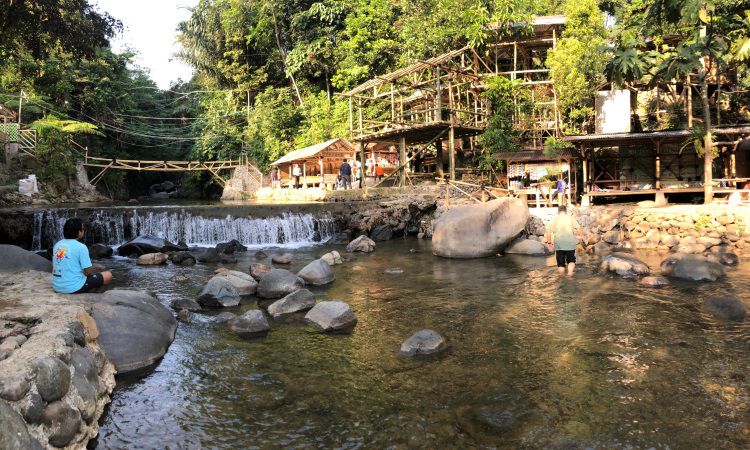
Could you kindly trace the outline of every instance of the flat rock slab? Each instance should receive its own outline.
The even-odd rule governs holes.
[[[115,366],[119,375],[141,371],[151,367],[165,354],[174,338],[176,330],[176,322],[171,312],[152,295],[145,291],[111,290],[97,297],[92,306],[92,314],[100,333],[98,341],[108,358]]]
[[[509,198],[502,198],[484,203],[455,207],[445,212],[437,219],[433,223],[432,248],[435,255],[449,258],[473,258],[493,256],[501,251],[522,232],[528,222],[529,214],[528,208],[521,199]]]
[[[224,278],[232,284],[241,296],[252,295],[256,293],[258,282],[250,275],[243,272],[232,270],[228,270],[223,268],[216,271],[216,277]]]
[[[206,284],[198,295],[197,301],[201,306],[208,307],[231,307],[239,305],[240,301],[240,294],[231,282],[224,277],[214,276]]]
[[[650,272],[649,266],[645,263],[631,254],[622,252],[616,252],[603,257],[600,266],[600,270],[614,273],[623,278],[634,278],[648,275]]]
[[[304,286],[304,280],[288,270],[282,269],[274,269],[261,278],[257,290],[257,295],[262,298],[272,299],[281,298],[291,293],[300,289]]]
[[[304,280],[306,284],[317,286],[328,284],[334,281],[335,277],[330,265],[322,259],[318,259],[311,262],[298,272],[298,276]]]
[[[268,313],[275,319],[277,319],[292,314],[308,310],[315,306],[315,297],[313,293],[306,289],[300,289],[271,304],[268,308]]]
[[[747,313],[747,308],[744,303],[740,298],[730,295],[714,295],[706,298],[703,304],[703,308],[717,318],[721,320],[736,321],[743,321]]]
[[[262,311],[258,310],[252,310],[233,318],[228,321],[229,329],[240,336],[245,338],[258,337],[265,334],[271,329]]]
[[[335,301],[323,301],[314,306],[305,316],[305,320],[321,331],[330,332],[351,332],[358,320],[348,304],[343,302]]]
[[[1,244],[0,247],[0,273],[6,273],[19,272],[29,270],[35,270],[43,272],[51,272],[52,268],[52,263],[43,257],[17,246]]]
[[[662,261],[661,266],[662,274],[668,277],[686,280],[699,281],[715,281],[725,275],[725,270],[723,265],[711,261],[707,258],[699,255],[676,254]]]
[[[433,330],[428,329],[424,329],[416,332],[406,340],[402,344],[398,352],[405,356],[424,356],[433,355],[439,353],[447,348],[446,340],[440,334]]]

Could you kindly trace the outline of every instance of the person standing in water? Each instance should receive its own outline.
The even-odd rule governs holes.
[[[577,233],[579,229],[579,225],[575,219],[567,214],[567,209],[565,205],[561,205],[558,209],[558,214],[550,224],[549,228],[553,241],[550,245],[554,249],[556,258],[558,274],[566,273],[571,277],[575,270],[576,258],[575,254],[577,245]]]

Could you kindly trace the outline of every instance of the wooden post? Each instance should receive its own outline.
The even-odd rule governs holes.
[[[730,159],[731,175],[732,179],[737,177],[736,172],[736,143],[732,148],[730,155]]]
[[[391,100],[391,121],[395,123],[396,117],[395,102],[394,85],[395,84],[391,83],[391,90],[390,94]]]
[[[442,142],[439,138],[435,143],[436,149],[436,170],[438,177],[442,179],[444,177],[443,164],[442,160],[443,160]]]
[[[517,65],[517,42],[513,42],[513,71],[511,74],[511,80],[515,80],[516,79]]]
[[[366,159],[365,150],[366,145],[364,142],[360,142],[360,152],[359,150],[361,167],[360,188],[365,189],[365,195],[366,193],[366,167],[365,163]]]
[[[406,160],[406,140],[403,135],[399,140],[399,153],[400,179],[399,181],[402,188],[406,186],[406,172],[405,168]]]
[[[656,141],[655,146],[655,177],[654,181],[656,190],[661,190],[660,177],[660,141]]]
[[[577,165],[574,160],[570,162],[570,167],[572,174],[572,180],[569,172],[569,194],[568,203],[570,204],[571,197],[574,198],[578,198],[573,194],[577,193],[577,188],[578,184],[577,177]]]
[[[442,91],[441,80],[440,78],[441,74],[440,67],[436,67],[436,76],[437,74],[436,83],[436,94],[435,103],[436,113],[433,121],[442,121]]]
[[[455,133],[453,124],[451,124],[449,131],[449,162],[450,180],[455,182]]]
[[[302,183],[304,188],[307,188],[306,173],[306,161],[303,161],[302,166],[303,164],[302,171],[302,178],[303,182]]]
[[[687,74],[686,79],[686,84],[687,92],[686,99],[687,119],[688,123],[687,124],[689,129],[692,129],[693,125],[692,95],[691,80],[690,74]]]
[[[582,161],[582,171],[584,188],[584,192],[587,193],[589,192],[588,173],[588,163],[587,158],[584,154],[584,158]]]
[[[349,97],[349,124],[350,132],[353,136],[353,130],[354,132],[353,126],[354,122],[353,115],[353,101],[352,97]]]
[[[360,137],[363,133],[363,119],[362,104],[360,99],[358,99],[358,114],[359,132]]]

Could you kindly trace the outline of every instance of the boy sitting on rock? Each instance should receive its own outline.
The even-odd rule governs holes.
[[[108,271],[96,273],[90,259],[88,248],[79,241],[84,235],[82,220],[76,218],[66,220],[63,229],[64,239],[54,245],[52,257],[52,286],[55,291],[62,294],[79,293],[85,293],[109,284],[112,279],[112,274]]]

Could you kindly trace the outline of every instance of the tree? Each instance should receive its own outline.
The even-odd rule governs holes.
[[[496,153],[517,151],[521,144],[521,133],[514,128],[514,118],[528,109],[531,105],[530,98],[527,91],[522,85],[522,80],[511,80],[502,76],[489,77],[485,82],[486,88],[485,96],[490,103],[491,113],[485,132],[478,137],[482,147],[482,160],[479,164],[484,167],[493,167],[499,162],[495,158]]]

